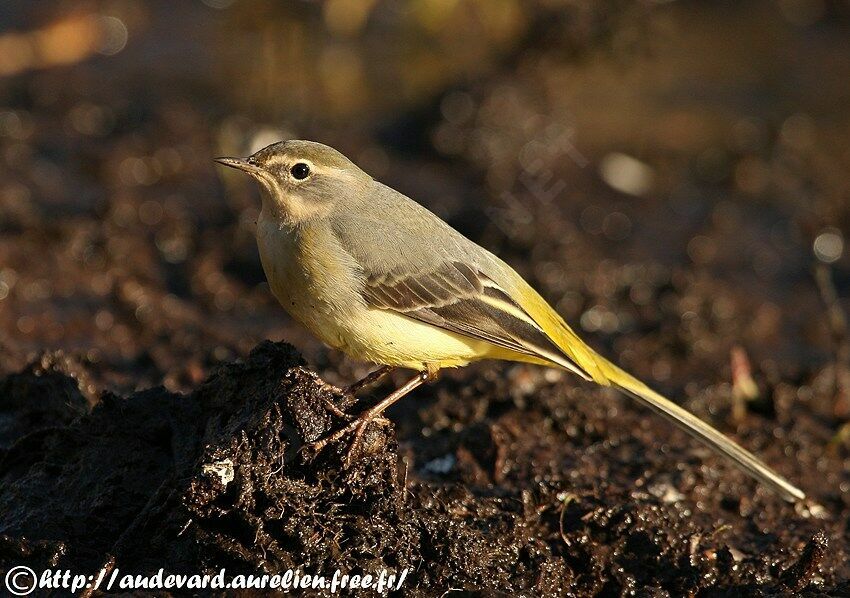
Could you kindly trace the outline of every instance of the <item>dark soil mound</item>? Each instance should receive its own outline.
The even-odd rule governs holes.
[[[724,466],[681,450],[651,451],[653,432],[642,413],[622,413],[626,425],[609,431],[618,402],[603,399],[604,391],[570,390],[568,384],[537,381],[536,399],[505,401],[516,381],[482,380],[479,399],[439,396],[420,413],[399,412],[404,427],[441,417],[461,421],[470,415],[457,412],[470,404],[485,415],[476,423],[415,438],[410,448],[418,457],[400,456],[392,428],[373,426],[365,436],[362,458],[348,471],[341,467],[345,445],[333,446],[310,462],[297,449],[341,424],[323,405],[339,398],[309,371],[292,346],[267,342],[258,346],[246,361],[225,365],[188,396],[156,388],[121,397],[106,393],[89,413],[68,360],[44,357],[38,365],[4,379],[0,397],[6,447],[0,455],[0,566],[63,567],[88,572],[118,566],[122,572],[152,573],[165,566],[170,573],[275,573],[289,568],[312,572],[370,573],[383,568],[398,572],[410,568],[404,593],[432,596],[454,587],[490,594],[560,595],[569,586],[584,593],[664,595],[746,593],[847,592],[844,527],[827,514],[782,504]]]

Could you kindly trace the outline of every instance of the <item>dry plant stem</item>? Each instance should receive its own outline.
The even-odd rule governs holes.
[[[747,354],[743,347],[735,345],[731,350],[730,357],[732,377],[732,398],[733,404],[732,408],[733,420],[737,423],[741,423],[746,418],[747,410],[747,403],[758,398],[759,392],[758,387],[752,377],[752,368]]]

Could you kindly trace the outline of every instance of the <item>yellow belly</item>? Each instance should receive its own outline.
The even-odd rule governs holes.
[[[357,359],[383,364],[422,370],[429,364],[438,368],[463,366],[472,361],[490,356],[494,348],[491,344],[455,334],[390,311],[367,309],[353,320],[340,326],[339,334],[343,342],[340,349]]]

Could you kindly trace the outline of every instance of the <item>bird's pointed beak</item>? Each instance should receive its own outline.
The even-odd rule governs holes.
[[[247,158],[229,157],[219,157],[214,159],[214,161],[220,164],[246,172],[250,174],[257,174],[262,171],[258,166],[254,164]]]

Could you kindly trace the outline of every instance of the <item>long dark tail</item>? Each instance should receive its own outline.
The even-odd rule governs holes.
[[[718,453],[726,457],[743,471],[777,493],[789,502],[801,501],[806,498],[804,493],[770,468],[751,453],[714,428],[653,390],[643,383],[615,365],[606,361],[601,364],[601,369],[612,384],[655,412],[662,415],[693,437],[699,440]]]

